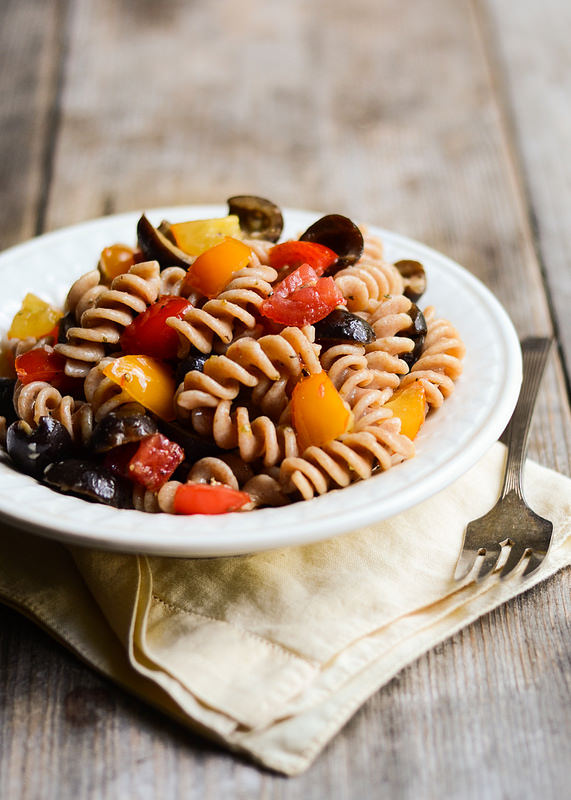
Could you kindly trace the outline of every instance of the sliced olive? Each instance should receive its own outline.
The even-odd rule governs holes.
[[[406,362],[411,368],[421,355],[427,331],[427,327],[425,317],[418,307],[413,303],[408,313],[411,319],[411,325],[406,329],[400,331],[398,335],[412,339],[414,343],[414,348],[411,352],[400,355],[400,358]]]
[[[95,462],[76,459],[68,459],[49,464],[44,471],[44,479],[45,483],[56,490],[65,494],[70,494],[91,501],[113,506],[119,508],[132,508],[132,488],[129,482],[113,474],[111,470]]]
[[[93,431],[90,444],[93,451],[97,453],[101,453],[126,444],[140,441],[147,436],[152,435],[158,432],[158,426],[153,418],[145,414],[139,414],[124,416],[114,413],[109,413],[98,422]]]
[[[202,458],[210,456],[216,456],[222,453],[226,452],[217,446],[214,442],[199,436],[195,433],[184,428],[180,423],[174,422],[166,422],[162,420],[158,420],[159,430],[172,441],[178,443],[185,451],[186,460],[191,464]]]
[[[177,384],[181,383],[184,379],[187,373],[194,370],[203,372],[205,362],[210,358],[211,354],[209,353],[203,353],[195,348],[191,348],[190,354],[178,364],[175,377]]]
[[[417,261],[405,259],[395,262],[394,266],[397,268],[404,280],[404,295],[408,297],[413,303],[417,302],[426,290],[427,283],[425,270],[422,264]]]
[[[17,419],[17,415],[15,411],[13,401],[14,389],[16,384],[16,380],[11,378],[0,377],[0,416],[5,417],[7,423],[9,424]]]
[[[137,227],[137,236],[138,244],[146,260],[156,260],[162,269],[171,266],[178,266],[186,269],[192,264],[194,259],[189,255],[180,250],[166,235],[152,225],[144,213],[139,220]]]
[[[24,472],[35,477],[41,477],[46,466],[55,461],[72,455],[74,451],[73,442],[68,432],[60,422],[48,416],[40,417],[38,425],[35,429],[22,419],[11,424],[6,433],[6,448],[9,455],[16,466]]]
[[[254,239],[262,239],[275,242],[279,239],[283,229],[283,217],[279,207],[267,199],[250,195],[238,195],[228,199],[229,214],[238,216],[240,227],[248,236]]]
[[[332,249],[338,256],[337,261],[327,270],[327,274],[333,274],[341,269],[357,262],[362,255],[364,244],[363,235],[357,226],[347,217],[337,214],[331,214],[323,217],[310,226],[299,239],[303,241],[316,242]]]
[[[336,308],[322,320],[314,323],[316,341],[330,343],[334,342],[351,341],[361,344],[372,343],[375,339],[375,333],[370,324],[356,315],[342,308]]]

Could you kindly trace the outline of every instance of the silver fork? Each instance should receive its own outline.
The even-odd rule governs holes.
[[[481,581],[494,571],[504,547],[510,547],[510,552],[500,572],[501,578],[506,578],[518,565],[525,556],[529,561],[521,577],[527,577],[538,568],[547,553],[551,541],[553,524],[533,512],[524,500],[522,489],[522,477],[527,448],[529,430],[538,391],[553,340],[546,338],[532,337],[522,341],[523,373],[522,384],[518,402],[505,432],[507,449],[507,455],[503,485],[498,502],[487,514],[467,524],[463,545],[455,571],[455,579],[459,580],[467,576],[472,570],[478,557],[484,556],[475,581]]]

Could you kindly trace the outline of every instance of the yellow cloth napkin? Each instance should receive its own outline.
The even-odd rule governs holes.
[[[265,765],[289,775],[303,771],[366,698],[417,657],[481,615],[571,563],[571,480],[529,461],[526,468],[526,495],[534,510],[554,521],[552,549],[538,572],[531,579],[458,586],[451,580],[466,523],[492,507],[499,490],[505,448],[497,443],[472,470],[436,496],[388,521],[318,544],[234,558],[200,560],[121,555],[64,546],[3,526],[0,535],[0,599],[35,620],[97,669],[194,728]]]

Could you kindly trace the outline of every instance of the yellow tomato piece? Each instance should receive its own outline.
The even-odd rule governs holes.
[[[295,386],[292,396],[291,406],[293,426],[296,432],[301,453],[311,445],[321,446],[343,434],[348,429],[351,419],[351,414],[333,383],[324,371],[301,379]]]
[[[395,417],[398,417],[401,421],[401,433],[405,435],[412,440],[416,436],[426,417],[426,393],[424,387],[418,380],[401,390],[396,392],[392,399],[386,403],[384,407],[390,409]]]
[[[103,370],[104,375],[121,387],[132,399],[147,408],[166,421],[172,421],[175,417],[173,400],[176,388],[175,380],[170,369],[160,360],[144,355],[127,355],[116,359],[107,365]]]
[[[39,338],[50,333],[64,314],[53,307],[46,302],[32,293],[27,293],[20,309],[13,318],[8,334],[8,338],[18,338],[23,339],[29,337]]]
[[[226,236],[240,238],[241,234],[238,215],[229,215],[225,217],[205,220],[197,220],[172,224],[170,229],[178,247],[185,252],[194,256],[198,256],[206,250],[222,241]]]
[[[189,268],[185,282],[185,286],[196,290],[210,298],[217,296],[230,281],[233,273],[246,267],[251,258],[251,250],[246,244],[231,237],[226,237],[223,241],[210,248],[197,257]]]
[[[102,274],[106,279],[111,280],[121,274],[127,273],[131,267],[135,262],[135,251],[130,247],[123,244],[115,244],[103,249],[100,255],[99,268]]]

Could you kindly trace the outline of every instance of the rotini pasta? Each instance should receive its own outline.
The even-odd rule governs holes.
[[[402,378],[402,388],[419,379],[425,388],[427,403],[434,408],[439,408],[453,390],[455,383],[462,371],[462,360],[465,354],[465,348],[456,330],[448,321],[436,318],[434,307],[428,307],[424,313],[428,330],[421,356],[412,367],[410,373]]]
[[[42,417],[49,416],[60,422],[68,432],[74,441],[87,446],[90,440],[93,427],[93,414],[90,404],[76,400],[68,395],[63,396],[58,390],[47,382],[39,381],[34,381],[24,385],[17,383],[14,392],[14,405],[20,419],[24,420],[31,426],[36,426]]]
[[[157,246],[147,219],[136,251],[128,249],[130,268],[113,262],[115,247],[106,248],[104,263],[74,281],[65,300],[63,328],[38,336],[34,334],[3,343],[3,352],[19,376],[12,397],[18,418],[37,431],[44,416],[59,421],[71,436],[90,470],[100,471],[115,505],[149,513],[209,513],[279,506],[341,489],[414,456],[414,436],[427,411],[441,407],[461,373],[465,348],[456,329],[429,306],[422,315],[410,301],[406,273],[387,261],[381,240],[338,215],[331,217],[344,220],[340,257],[319,242],[319,222],[298,242],[289,242],[278,257],[273,249],[279,233],[273,228],[270,240],[244,226],[240,240],[220,249],[244,254],[238,266],[196,256],[186,258],[167,222],[161,223]],[[201,261],[220,271],[213,292],[197,276]],[[415,429],[408,423],[402,392],[414,405]],[[0,407],[0,444],[6,441],[6,410]],[[227,242],[213,219],[211,241]],[[303,252],[307,262],[283,260],[288,252]],[[195,494],[202,499],[197,506],[187,500]]]
[[[239,271],[221,293],[214,299],[208,300],[201,308],[195,307],[189,309],[182,319],[170,318],[166,323],[179,334],[181,344],[178,357],[185,358],[192,346],[205,354],[213,350],[213,341],[218,340],[224,344],[229,344],[235,335],[236,327],[240,331],[254,330],[258,321],[256,313],[264,299],[272,292],[272,282],[276,280],[277,272],[272,268],[258,263]]]
[[[136,264],[127,273],[119,275],[113,280],[110,287],[96,293],[95,290],[101,288],[99,283],[95,284],[96,275],[89,273],[74,284],[67,301],[67,306],[79,319],[79,326],[70,328],[67,333],[68,343],[56,345],[55,350],[67,358],[66,374],[75,377],[84,377],[92,365],[98,363],[103,357],[108,346],[117,346],[122,330],[132,322],[136,314],[140,314],[158,298],[160,289],[160,272],[158,262],[153,261]]]

